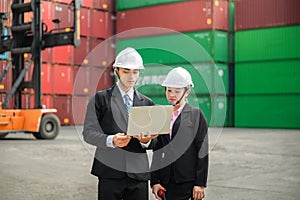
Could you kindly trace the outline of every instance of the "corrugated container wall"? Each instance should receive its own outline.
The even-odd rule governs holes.
[[[169,4],[155,6],[123,11],[117,13],[117,33],[138,28],[147,27],[158,27],[180,32],[190,32],[195,31],[216,29],[223,30],[228,30],[228,2],[223,0],[218,1],[212,0],[206,0],[202,1],[192,1]],[[124,36],[125,37],[136,37],[153,35],[168,34],[168,31],[164,30],[157,31],[133,32]],[[118,37],[123,37],[122,35]]]
[[[228,50],[229,2],[222,0],[205,0],[191,1],[165,0],[159,1],[155,0],[135,1],[121,0],[117,2],[117,38],[117,53],[129,46],[136,48],[141,55],[143,59],[146,69],[138,83],[138,90],[152,98],[156,103],[163,104],[167,104],[164,89],[159,85],[163,80],[170,69],[174,67],[179,66],[186,68],[192,75],[195,86],[193,93],[189,98],[189,102],[194,106],[199,107],[203,110],[211,126],[223,126],[224,121],[215,113],[222,112],[227,109],[228,95],[229,95]],[[228,116],[224,122],[228,127]],[[212,102],[220,106],[211,106]]]
[[[114,34],[115,28],[115,0],[82,0],[82,6],[80,9],[80,39],[81,45],[77,48],[70,46],[62,46],[45,49],[42,52],[42,69],[41,73],[42,83],[42,103],[48,108],[57,108],[59,118],[63,125],[82,124],[86,105],[90,97],[98,90],[111,87],[114,82],[114,77],[112,72],[111,63],[114,59],[115,55],[115,44],[111,42],[101,43]],[[51,32],[69,32],[73,26],[74,18],[72,6],[70,6],[71,0],[46,0],[41,2],[42,21],[45,35]],[[3,102],[12,86],[12,68],[10,68],[7,74],[0,84],[0,98]],[[34,90],[29,88],[25,88],[22,92],[22,108],[34,108]],[[4,26],[10,30],[12,20],[11,4],[13,0],[0,0],[0,12],[7,12],[9,15],[9,19],[5,21]],[[2,73],[8,62],[10,54],[0,54],[0,73]],[[33,73],[33,64],[24,76],[24,81],[31,81]],[[33,16],[31,12],[24,13],[24,23],[32,21]],[[29,62],[32,54],[24,54],[25,63]],[[76,117],[71,106],[76,104]],[[9,102],[8,107],[12,107],[14,96]],[[60,23],[54,23],[52,19],[59,19]],[[78,70],[82,67],[88,70]],[[30,0],[26,0],[23,2],[30,2]]]
[[[235,7],[235,48],[234,53],[235,57],[234,80],[235,85],[234,108],[234,123],[235,127],[274,128],[300,128],[299,106],[298,106],[300,90],[299,80],[300,74],[299,68],[300,62],[300,49],[299,45],[300,25],[300,15],[298,11],[299,3],[297,0],[245,0],[236,2]]]
[[[299,0],[239,0],[241,1],[236,1],[235,5],[236,9],[235,16],[235,29],[237,30],[253,29],[270,27],[283,26],[291,25],[300,24]]]

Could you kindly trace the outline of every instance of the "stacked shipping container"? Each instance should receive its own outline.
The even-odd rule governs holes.
[[[112,70],[109,66],[114,56],[115,50],[111,42],[104,45],[98,48],[99,52],[95,52],[91,55],[92,50],[97,48],[99,44],[106,39],[112,36],[114,32],[114,15],[115,5],[114,1],[108,0],[83,0],[80,12],[80,39],[81,45],[77,48],[70,46],[64,46],[45,49],[42,53],[42,81],[43,103],[47,108],[55,108],[59,111],[57,113],[62,125],[82,124],[84,119],[85,109],[90,96],[94,94],[97,90],[109,87],[113,84]],[[42,19],[46,32],[68,31],[73,25],[73,11],[69,5],[72,0],[48,0],[42,2]],[[23,108],[33,108],[34,102],[33,90],[29,89],[25,89],[23,93]],[[0,85],[1,99],[5,98],[11,86],[11,69]],[[11,14],[10,5],[11,7],[11,0],[3,0],[0,5],[0,12],[7,12]],[[24,79],[27,81],[31,79],[33,67],[31,66]],[[8,61],[1,59],[0,64],[1,73]],[[33,19],[31,15],[26,14],[24,17],[24,22],[29,22]],[[54,19],[61,19],[59,24],[51,22]],[[31,55],[24,54],[25,60],[29,60]],[[9,28],[10,24],[8,19],[7,27]],[[29,3],[29,0],[24,1]],[[10,108],[13,102],[11,101]]]
[[[299,39],[300,31],[300,16],[298,10],[299,5],[297,0],[244,0],[236,2],[235,25],[235,97],[234,101],[235,111],[235,127],[242,127],[286,128],[300,128],[299,106],[297,104],[300,100],[300,69],[299,71],[300,57]]]
[[[299,77],[300,49],[297,45],[300,32],[300,16],[297,10],[298,0],[247,0],[231,2],[224,0],[116,0],[116,9],[114,0],[83,0],[80,18],[81,46],[77,49],[72,46],[57,47],[50,49],[45,49],[42,53],[42,79],[43,103],[46,107],[58,109],[58,115],[63,125],[82,124],[86,105],[90,97],[97,90],[109,87],[113,84],[113,74],[110,66],[115,56],[114,40],[103,41],[113,35],[116,17],[117,45],[117,52],[129,46],[135,47],[143,57],[146,68],[138,83],[138,90],[149,96],[158,104],[167,104],[163,88],[159,85],[171,68],[179,66],[185,67],[192,75],[195,86],[189,99],[189,103],[202,109],[206,116],[211,126],[262,127],[279,128],[300,128],[299,107],[296,106],[300,99]],[[42,19],[48,31],[68,31],[73,22],[73,15],[68,5],[72,0],[48,0],[42,2]],[[7,75],[0,84],[0,100],[3,101],[11,88],[12,80],[12,72],[10,68]],[[4,23],[9,34],[11,19],[10,5],[12,0],[1,0],[0,5],[0,12],[9,12],[9,19]],[[34,100],[32,89],[26,89],[23,93],[23,108],[32,108]],[[1,54],[0,59],[0,74],[9,63],[9,54]],[[26,75],[24,80],[30,80],[32,75],[32,66]],[[52,19],[61,19],[61,24],[52,23]],[[31,21],[31,15],[25,15],[24,21]],[[29,61],[30,55],[24,54],[25,60]],[[12,108],[13,98],[8,105]],[[228,113],[224,117],[225,109]]]
[[[12,74],[11,73],[11,69],[9,69],[7,74],[0,83],[0,100],[2,103],[5,99],[8,93],[8,92],[11,88],[12,82],[12,77],[11,79]],[[8,19],[4,21],[4,26],[5,30],[4,34],[7,35],[9,34],[9,25],[11,22],[11,16],[9,16],[10,6],[10,1],[12,0],[2,0],[4,1],[0,1],[0,12],[9,14],[7,15]],[[8,62],[9,57],[9,53],[7,51],[6,53],[0,54],[0,75],[9,65],[9,60]],[[9,103],[9,105],[13,105],[11,103],[13,102],[12,99]]]
[[[229,94],[228,81],[228,2],[223,0],[172,1],[168,0],[162,1],[153,0],[149,1],[137,1],[119,0],[117,3],[117,34],[117,52],[129,46],[136,48],[143,57],[146,69],[138,85],[138,89],[143,93],[149,96],[158,104],[167,104],[163,88],[159,86],[169,70],[174,67],[181,66],[187,69],[191,74],[196,86],[193,90],[189,100],[190,104],[201,107],[211,126],[223,126],[226,108]],[[226,120],[225,125],[230,125]],[[216,113],[224,113],[223,116]]]

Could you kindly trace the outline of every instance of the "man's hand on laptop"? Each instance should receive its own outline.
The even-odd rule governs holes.
[[[127,146],[131,139],[131,137],[127,135],[126,135],[123,133],[118,133],[114,135],[113,140],[114,145],[121,148],[122,147],[123,147]]]
[[[142,143],[147,143],[151,140],[159,136],[157,135],[159,134],[152,134],[148,131],[146,135],[145,136],[143,132],[140,133],[140,135],[132,136],[137,139]]]

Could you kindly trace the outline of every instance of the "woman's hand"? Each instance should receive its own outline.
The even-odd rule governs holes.
[[[203,186],[194,186],[193,191],[193,196],[194,200],[201,200],[205,197],[204,188]]]
[[[161,190],[166,191],[166,189],[159,184],[156,184],[152,186],[152,192],[157,200],[161,200],[163,199],[158,196],[158,191]]]

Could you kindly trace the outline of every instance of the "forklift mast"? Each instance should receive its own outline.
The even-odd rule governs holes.
[[[58,29],[54,29],[49,31],[43,29],[46,25],[42,23],[41,10],[41,0],[33,0],[24,4],[24,0],[14,0],[11,6],[12,16],[11,36],[4,36],[4,21],[8,18],[6,13],[0,13],[0,53],[3,53],[7,51],[11,51],[11,61],[0,76],[0,82],[7,72],[9,67],[13,66],[13,85],[11,90],[6,97],[2,105],[3,110],[6,107],[11,97],[14,95],[14,109],[22,109],[22,91],[26,88],[30,88],[34,90],[34,109],[42,109],[42,96],[41,65],[41,51],[47,48],[51,48],[57,46],[72,45],[76,47],[80,45],[79,11],[81,4],[81,0],[74,0],[69,4],[69,8],[73,9],[74,17],[74,22],[73,27],[62,27]],[[31,66],[33,62],[33,73],[30,81],[24,81],[24,77],[26,73]],[[32,12],[33,16],[32,21],[28,23],[24,23],[24,14],[29,12]],[[26,64],[24,60],[24,54],[29,54],[31,54],[31,60]],[[60,19],[54,19],[51,21],[55,22],[60,21]]]

